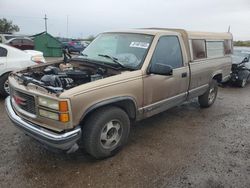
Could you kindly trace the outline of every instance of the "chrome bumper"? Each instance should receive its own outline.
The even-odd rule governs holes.
[[[50,148],[58,149],[67,151],[69,153],[73,152],[78,149],[77,141],[81,138],[81,129],[80,127],[76,127],[76,128],[68,132],[62,133],[57,133],[50,131],[30,122],[24,120],[16,114],[14,110],[13,109],[11,102],[10,97],[7,97],[5,101],[5,107],[8,115],[10,119],[16,126],[22,130],[27,134]]]

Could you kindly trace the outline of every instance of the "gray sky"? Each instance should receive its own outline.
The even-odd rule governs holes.
[[[0,18],[4,17],[11,20],[21,28],[20,33],[27,34],[34,34],[44,31],[44,21],[43,19],[45,12],[48,17],[48,32],[56,36],[66,37],[67,33],[67,14],[69,19],[69,26],[68,37],[86,37],[92,34],[95,35],[101,32],[109,30],[145,27],[164,27],[183,28],[188,30],[224,32],[227,31],[229,24],[235,40],[250,40],[250,0],[147,0],[67,0],[6,0],[0,0]]]

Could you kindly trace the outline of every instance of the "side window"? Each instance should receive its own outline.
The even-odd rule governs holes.
[[[163,64],[172,66],[174,68],[178,68],[183,66],[183,62],[181,49],[178,37],[176,36],[165,36],[160,38],[157,45],[152,58],[151,60],[151,64],[152,68],[153,68],[155,64]]]
[[[14,45],[21,45],[22,43],[21,39],[15,39],[11,41],[11,44]]]
[[[223,57],[224,55],[224,46],[223,41],[208,41],[206,42],[207,50],[207,57]]]
[[[23,45],[33,45],[33,41],[27,39],[23,39],[22,41]]]
[[[227,55],[228,54],[232,54],[232,40],[225,40],[224,42],[224,46],[225,54]]]
[[[2,37],[0,35],[0,43],[2,43]]]
[[[205,40],[195,39],[193,39],[192,42],[193,58],[194,60],[206,58],[207,57],[206,50]]]
[[[0,57],[7,57],[7,50],[4,48],[0,47]]]

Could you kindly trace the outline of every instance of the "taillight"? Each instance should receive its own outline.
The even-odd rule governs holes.
[[[33,56],[31,59],[32,61],[38,64],[43,63],[45,63],[45,59],[41,56]]]

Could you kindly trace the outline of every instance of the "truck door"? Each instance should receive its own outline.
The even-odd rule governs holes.
[[[189,83],[189,69],[186,61],[183,55],[184,45],[178,36],[161,36],[159,39],[152,57],[149,67],[154,66],[157,64],[163,64],[171,66],[173,70],[172,75],[168,75],[148,74],[143,78],[144,86],[144,105],[143,110],[145,118],[155,114],[156,114],[174,106],[186,100],[188,87]]]

